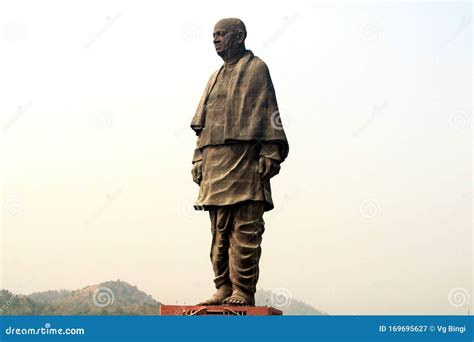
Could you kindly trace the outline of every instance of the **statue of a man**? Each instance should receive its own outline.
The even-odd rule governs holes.
[[[273,208],[270,185],[270,178],[279,173],[280,165],[288,155],[289,147],[280,119],[274,88],[266,64],[245,47],[246,31],[244,23],[240,19],[230,18],[221,20],[214,26],[213,41],[217,53],[225,63],[210,77],[191,125],[197,136],[197,145],[194,152],[192,173],[194,181],[200,186],[199,195],[194,208],[209,211],[211,223],[212,242],[210,255],[215,277],[214,281],[217,291],[211,298],[197,305],[255,305],[255,295],[259,272],[260,246],[264,229],[263,213]]]

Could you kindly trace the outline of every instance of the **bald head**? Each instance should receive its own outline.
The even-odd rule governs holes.
[[[245,51],[245,41],[247,34],[245,25],[240,19],[234,18],[225,18],[227,19],[222,19],[217,22],[214,28],[213,36],[213,40],[217,54],[226,61],[234,58]]]
[[[237,18],[226,18],[218,21],[214,27],[214,31],[219,30],[224,30],[228,31],[237,32],[239,31],[244,33],[245,37],[247,33],[245,25],[242,20],[241,20]]]

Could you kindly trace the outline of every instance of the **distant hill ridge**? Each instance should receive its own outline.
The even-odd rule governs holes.
[[[318,310],[311,306],[299,300],[292,298],[290,294],[284,291],[280,292],[277,288],[273,291],[261,289],[257,291],[256,296],[256,306],[273,306],[284,311],[284,315],[328,315],[326,312]]]
[[[160,303],[144,292],[124,281],[119,280],[105,282],[95,285],[90,285],[78,290],[52,290],[23,295],[14,294],[7,290],[0,290],[0,315],[159,315]],[[291,299],[283,309],[285,315],[324,315],[325,313],[317,310],[301,301]],[[272,305],[275,300],[272,296],[272,291],[259,290],[256,294],[256,305]]]
[[[118,280],[104,282],[96,285],[92,285],[76,290],[52,290],[40,292],[36,292],[29,295],[15,295],[5,289],[0,291],[0,314],[9,315],[113,315],[158,315],[161,303],[152,298],[153,297],[126,282]]]

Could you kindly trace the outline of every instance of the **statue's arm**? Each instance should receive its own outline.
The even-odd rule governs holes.
[[[274,160],[280,163],[282,162],[280,147],[280,144],[277,142],[269,142],[263,141],[265,142],[261,142],[260,156]]]
[[[193,164],[191,172],[192,173],[193,181],[199,185],[201,185],[200,184],[202,180],[202,153],[200,149],[199,148],[195,148],[192,160],[192,164]]]
[[[282,161],[280,148],[279,143],[275,142],[261,142],[261,148],[259,158],[258,170],[261,175],[263,181],[267,180],[279,173],[280,169],[280,164]]]
[[[194,163],[202,160],[202,153],[200,149],[199,148],[195,148],[193,155],[192,161],[193,165]]]

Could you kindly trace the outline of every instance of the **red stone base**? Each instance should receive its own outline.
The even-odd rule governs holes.
[[[160,305],[160,315],[167,316],[187,316],[210,315],[227,315],[250,316],[263,316],[282,315],[282,311],[271,307],[257,307],[235,306],[228,306],[224,305],[216,306],[191,306],[169,305]]]

